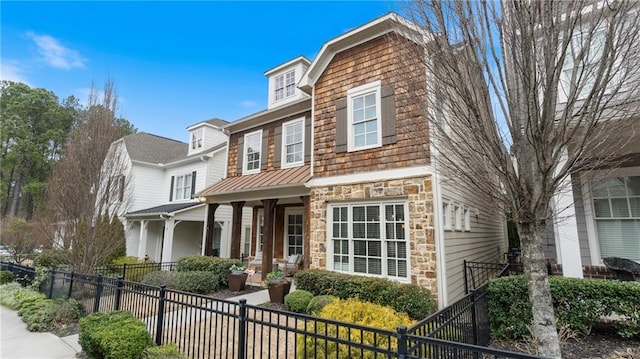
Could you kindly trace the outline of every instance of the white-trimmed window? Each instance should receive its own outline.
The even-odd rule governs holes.
[[[292,96],[295,94],[295,70],[292,70],[281,75],[275,77],[274,81],[275,83],[275,102]]]
[[[381,102],[380,81],[376,81],[371,83],[354,88],[347,92],[348,151],[353,151],[377,147],[381,146],[382,142],[381,115]]]
[[[283,148],[282,159],[283,167],[291,167],[303,164],[304,162],[304,118],[293,120],[283,124],[282,148]]]
[[[442,210],[442,217],[443,229],[446,230],[451,230],[452,228],[451,208],[451,204],[447,201],[443,201]]]
[[[285,227],[286,235],[287,256],[290,256],[294,254],[303,254],[303,220],[304,220],[302,211],[292,211],[286,213],[286,222]]]
[[[378,202],[376,203],[359,203],[330,205],[328,213],[328,229],[330,241],[329,260],[329,268],[336,271],[392,278],[403,281],[409,281],[408,252],[408,208],[406,202]]]
[[[579,34],[573,37],[570,45],[567,50],[560,81],[561,90],[559,91],[560,101],[566,101],[573,87],[580,86],[580,88],[575,88],[577,100],[586,98],[593,88],[597,75],[596,70],[603,53],[606,39],[606,29],[602,28],[586,34]]]
[[[260,171],[261,159],[262,137],[262,129],[245,135],[244,140],[244,174],[252,173],[256,173]]]
[[[191,136],[191,148],[193,149],[197,149],[202,148],[202,143],[203,135],[202,130],[198,130],[194,132],[193,132]]]
[[[628,176],[626,177],[612,177],[592,182],[591,187],[594,213],[600,248],[601,257],[621,257],[639,261],[640,257],[640,176]]]
[[[463,230],[463,225],[462,208],[461,206],[456,204],[455,206],[454,204],[454,230],[459,231]]]
[[[264,237],[264,213],[261,209],[258,213],[257,219],[258,231],[257,229],[256,248],[256,252],[262,252]]]
[[[463,209],[464,228],[465,231],[471,231],[471,226],[470,209],[466,207],[464,208]]]
[[[192,191],[192,173],[188,173],[183,175],[175,176],[174,192],[174,199],[179,200],[190,199]]]

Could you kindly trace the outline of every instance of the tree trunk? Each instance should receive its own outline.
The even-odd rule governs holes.
[[[529,299],[532,304],[533,324],[532,322],[534,340],[537,341],[538,355],[550,358],[561,358],[561,352],[557,333],[553,306],[544,253],[542,246],[542,234],[546,227],[542,224],[536,225],[532,223],[526,224],[519,224],[519,231],[522,248],[524,271],[528,285]]]

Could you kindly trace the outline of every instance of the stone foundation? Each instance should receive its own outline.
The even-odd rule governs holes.
[[[430,176],[403,179],[321,187],[315,187],[311,189],[310,211],[311,215],[310,226],[310,251],[311,259],[310,268],[319,268],[326,269],[327,249],[327,210],[328,204],[336,202],[357,202],[361,200],[406,200],[408,204],[409,232],[409,246],[410,255],[409,270],[411,283],[428,288],[437,298],[436,263],[436,253],[433,223],[433,196]]]

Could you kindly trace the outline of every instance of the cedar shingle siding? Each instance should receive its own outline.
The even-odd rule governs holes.
[[[415,66],[410,66],[407,62],[414,54],[400,49],[407,44],[393,35],[384,35],[337,54],[316,82],[315,91],[314,177],[325,177],[358,172],[410,167],[429,163],[428,124],[415,101],[426,101],[425,79],[424,68],[415,61]],[[346,99],[348,90],[377,80],[381,80],[382,130],[382,147],[347,153],[346,108]]]

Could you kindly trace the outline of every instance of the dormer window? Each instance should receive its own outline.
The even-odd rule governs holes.
[[[295,70],[292,70],[281,75],[275,77],[275,101],[279,101],[279,100],[293,96],[295,93]]]
[[[201,130],[200,130],[192,133],[191,138],[191,149],[198,149],[202,147],[202,139],[203,135]]]

